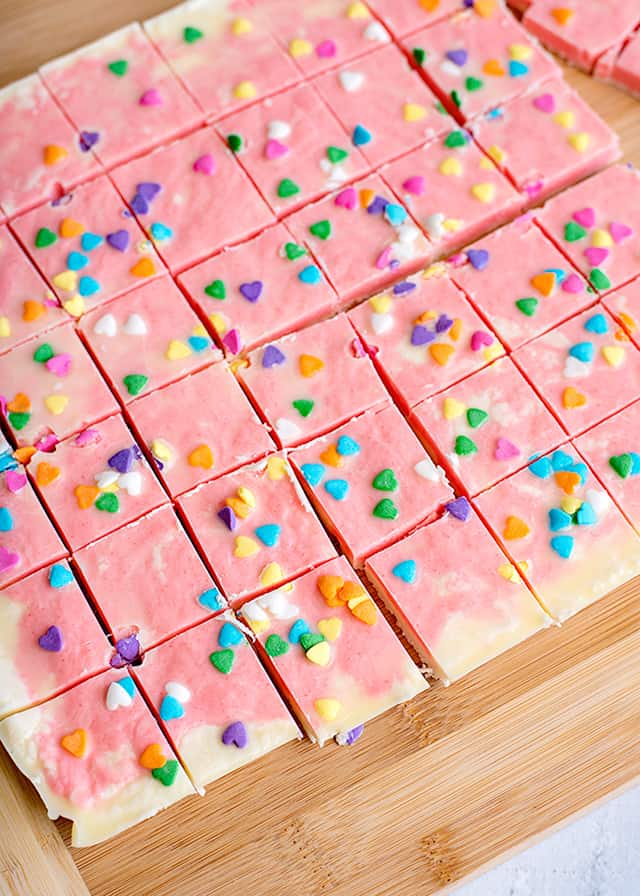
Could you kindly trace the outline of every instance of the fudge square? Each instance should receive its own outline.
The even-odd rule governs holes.
[[[393,287],[353,309],[349,314],[351,322],[372,355],[376,366],[393,397],[405,411],[419,401],[445,388],[503,354],[502,346],[469,304],[463,294],[446,275],[444,265],[435,265],[421,273],[396,283]]]
[[[44,503],[59,527],[67,543],[74,551],[141,516],[167,500],[164,492],[147,464],[139,447],[120,416],[116,415],[96,424],[78,434],[58,443],[52,453],[47,454],[39,452],[32,458],[29,468]]]
[[[171,507],[163,506],[76,552],[74,560],[96,607],[115,644],[137,656],[154,645],[181,630],[202,621],[226,605],[223,597],[188,538]]]
[[[222,358],[221,352],[215,346],[206,329],[171,279],[166,276],[140,286],[110,303],[107,308],[97,308],[85,315],[80,322],[80,332],[111,386],[123,403],[130,403],[138,394],[150,392]]]
[[[476,494],[523,467],[534,453],[540,453],[556,446],[566,439],[562,429],[510,358],[503,357],[443,392],[420,403],[413,408],[410,418],[411,424],[425,444],[437,456],[460,491],[471,495]]]
[[[401,51],[396,46],[387,46],[379,49],[358,60],[326,74],[314,81],[315,87],[350,135],[352,144],[358,147],[371,165],[376,166],[402,155],[448,129],[451,120],[440,103],[408,63]]]
[[[110,167],[171,139],[197,126],[202,120],[202,114],[138,24],[133,23],[69,54],[54,60],[41,68],[40,74],[65,113],[80,132],[82,146],[92,150],[106,167]]]
[[[602,306],[597,305],[516,351],[512,357],[570,435],[576,435],[640,397],[640,353],[624,331],[618,327]]]
[[[458,679],[549,625],[550,620],[523,582],[517,568],[509,562],[465,498],[458,498],[452,511],[435,521],[418,529],[405,538],[367,560],[366,573],[380,597],[399,623],[405,635],[423,659],[446,684]],[[475,573],[470,577],[464,557],[473,557]]]
[[[197,263],[229,243],[237,242],[251,236],[273,221],[273,216],[247,176],[212,128],[205,128],[117,168],[112,173],[114,183],[170,269],[173,273]]]
[[[128,406],[128,412],[142,443],[146,444],[159,475],[171,494],[175,496],[204,481],[218,476],[266,454],[273,446],[273,442],[232,374],[223,363],[201,371],[139,399]]]
[[[615,165],[588,179],[550,200],[536,216],[544,230],[576,267],[588,277],[593,287],[601,293],[619,287],[640,274],[640,255],[637,248],[640,231],[640,175],[637,170],[627,165]]]
[[[324,103],[312,84],[301,84],[228,117],[217,127],[232,145],[238,145],[237,158],[272,209],[279,216],[316,199],[347,181],[363,175],[369,167],[358,147],[353,145],[347,133]]]
[[[112,651],[105,635],[77,583],[66,561],[61,561],[0,590],[0,662],[3,672],[3,687],[0,696],[0,717],[49,698],[95,673],[108,668]]]
[[[267,229],[250,241],[225,249],[213,258],[182,274],[178,280],[193,304],[211,321],[227,355],[251,350],[261,343],[272,340],[330,314],[337,306],[337,296],[305,246],[298,244],[284,225],[280,224]]]
[[[42,202],[51,200],[102,170],[95,157],[83,143],[48,92],[39,76],[34,74],[0,89],[0,118],[5,139],[0,154],[0,210],[8,216],[16,215]]]
[[[0,723],[0,740],[20,771],[29,778],[40,795],[51,818],[65,817],[73,821],[72,842],[73,847],[89,846],[108,838],[145,819],[194,791],[185,773],[130,676],[120,671],[111,670],[88,680],[48,702],[11,716]]]
[[[300,735],[294,721],[246,638],[231,612],[221,616],[189,630],[148,652],[143,665],[133,670],[133,674],[155,711],[164,730],[197,788],[201,789],[232,770],[246,765]]]
[[[335,736],[339,742],[351,743],[361,734],[364,723],[394,706],[406,701],[427,688],[427,684],[345,558],[339,557],[297,579],[290,590],[277,589],[244,605],[240,617],[256,634],[261,657],[296,713],[302,727],[311,740],[322,746],[325,741]]]
[[[164,269],[151,243],[145,237],[108,178],[103,176],[78,188],[60,199],[18,217],[12,223],[12,227],[38,268],[52,286],[67,312],[74,317],[80,317],[87,309],[118,296],[144,281],[164,273]]]
[[[306,485],[310,498],[326,527],[337,541],[352,564],[361,568],[365,557],[386,546],[433,514],[454,495],[443,472],[433,462],[398,410],[391,404],[381,409],[369,411],[338,429],[291,453],[291,459]]]
[[[489,114],[476,119],[473,124],[473,136],[510,179],[529,204],[540,201],[597,171],[620,157],[619,138],[559,75],[547,81],[530,94],[515,98],[499,109],[499,114]]]
[[[353,304],[356,300],[383,288],[392,281],[425,266],[433,258],[433,250],[405,207],[397,202],[381,178],[374,175],[353,185],[346,186],[332,195],[293,214],[287,222],[297,242],[308,246],[337,292],[342,306]]]
[[[177,502],[193,540],[215,575],[229,601],[234,604],[298,575],[334,556],[335,551],[297,481],[295,474],[283,456],[276,455],[205,484],[180,497]]]
[[[277,92],[301,79],[300,74],[292,60],[269,32],[259,13],[243,0],[225,0],[221,2],[206,0],[188,0],[143,23],[145,31],[210,120],[219,118],[239,108]]]
[[[0,353],[68,319],[57,299],[36,270],[13,236],[8,227],[3,225],[0,229]]]
[[[382,20],[396,38],[401,38],[412,32],[433,24],[446,17],[465,8],[464,0],[372,0],[368,5]],[[479,4],[474,3],[473,7],[476,11],[480,9],[490,12],[498,0],[486,0]]]
[[[281,447],[293,446],[317,436],[342,423],[351,416],[386,401],[387,395],[370,359],[345,316],[340,315],[287,336],[249,354],[246,366],[239,366],[237,371],[242,383],[263,416],[274,429],[274,437]]]
[[[490,158],[483,154],[465,131],[455,129],[383,168],[380,173],[398,198],[404,204],[427,235],[436,255],[446,254],[513,218],[522,208],[522,199]]]
[[[571,447],[535,459],[523,470],[510,477],[475,499],[477,510],[493,531],[502,547],[530,584],[541,603],[552,616],[562,621],[640,573],[640,540],[591,471]]]
[[[61,439],[118,410],[117,402],[100,375],[86,349],[74,331],[72,321],[19,345],[0,357],[0,381],[3,394],[0,400],[11,433],[19,445],[34,445],[52,436],[56,439]]]
[[[638,329],[640,325],[640,278],[617,290],[609,293],[603,298],[602,303],[616,320],[620,321],[636,346],[640,345],[640,333]]]
[[[490,320],[498,335],[508,348],[514,349],[560,323],[567,318],[594,302],[595,294],[554,245],[536,225],[531,215],[525,215],[475,243],[462,254],[460,263],[450,266],[450,277],[463,289],[472,303],[486,319]]]

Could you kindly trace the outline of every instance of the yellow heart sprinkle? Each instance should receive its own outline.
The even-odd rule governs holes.
[[[0,338],[5,338],[11,336],[11,328],[9,319],[5,316],[0,316]]]
[[[64,218],[60,224],[59,229],[59,233],[62,238],[69,238],[80,235],[84,232],[84,228],[82,224],[76,220],[71,218]]]
[[[561,508],[566,514],[573,515],[580,508],[582,504],[582,500],[573,496],[567,495],[562,498],[561,503]]]
[[[479,168],[483,170],[488,170],[495,171],[495,166],[491,160],[492,159],[485,157],[487,156],[482,156],[479,163]]]
[[[414,103],[406,103],[403,108],[403,117],[406,122],[414,122],[423,120],[427,114],[427,109],[422,105]]]
[[[216,333],[220,335],[224,335],[228,328],[228,324],[224,316],[216,312],[209,314],[209,319]]]
[[[482,183],[476,184],[471,187],[471,192],[474,197],[475,198],[484,203],[488,203],[494,200],[495,192],[495,184],[487,182],[488,183]]]
[[[533,51],[532,45],[515,43],[509,46],[509,54],[511,59],[519,61],[526,61],[531,58]]]
[[[368,19],[370,15],[368,8],[363,2],[352,2],[348,7],[346,13],[347,17],[351,19]]]
[[[565,110],[555,113],[553,116],[553,121],[562,127],[568,129],[573,128],[575,121],[575,116],[572,110]]]
[[[608,231],[596,227],[591,234],[591,245],[600,248],[610,248],[613,244],[613,240]]]
[[[170,461],[173,457],[173,451],[167,443],[160,439],[154,439],[151,443],[151,452],[155,458],[161,461]]]
[[[511,563],[503,563],[498,569],[498,573],[504,578],[508,581],[513,582],[519,582],[520,578],[516,569]]]
[[[260,575],[260,583],[266,588],[279,583],[284,577],[283,571],[279,563],[275,562],[271,562],[263,569]]]
[[[252,99],[258,94],[255,85],[250,81],[246,80],[238,83],[233,89],[233,94],[236,99]]]
[[[183,359],[189,356],[192,352],[189,346],[181,340],[174,339],[169,342],[166,352],[166,358],[169,360],[176,360]]]
[[[234,556],[237,558],[245,558],[255,555],[260,549],[258,543],[253,539],[248,536],[240,535],[235,538]]]
[[[55,394],[46,397],[44,400],[45,405],[52,414],[57,416],[63,413],[69,402],[68,396],[61,394]]]
[[[503,350],[501,344],[496,341],[490,346],[484,348],[482,353],[485,361],[490,362],[498,357],[502,355]]]
[[[232,508],[237,517],[244,519],[248,517],[252,511],[252,508],[236,496],[232,496],[224,500],[226,505]]]
[[[193,328],[192,333],[193,336],[203,337],[208,338],[209,334],[203,324],[198,324]]]
[[[287,465],[284,459],[280,456],[274,455],[267,460],[267,475],[270,480],[275,481],[281,480],[286,476],[287,470]]]
[[[422,273],[422,279],[431,279],[431,278],[444,276],[447,272],[447,265],[443,262],[435,262],[425,269]]]
[[[492,145],[487,151],[492,160],[497,164],[500,164],[506,160],[506,154],[500,147],[496,145]]]
[[[257,635],[264,632],[268,630],[270,626],[269,620],[251,620],[245,619],[252,631]]]
[[[73,291],[77,288],[78,278],[77,273],[73,271],[63,271],[53,277],[53,285],[67,292]]]
[[[320,698],[314,701],[314,705],[315,709],[319,716],[326,721],[332,721],[337,718],[341,710],[341,703],[337,699],[331,698]]]
[[[57,145],[48,145],[44,147],[43,156],[44,164],[48,166],[54,165],[58,163],[68,156],[68,152],[64,147]]]
[[[201,444],[188,454],[188,465],[196,467],[200,467],[204,469],[211,469],[214,464],[213,454],[210,447],[206,444]]]
[[[443,220],[442,225],[443,229],[449,232],[457,232],[462,226],[463,222],[459,219],[447,218]]]
[[[440,164],[439,169],[440,173],[446,176],[460,176],[463,172],[463,167],[459,159],[452,157],[446,157]]]
[[[237,490],[237,494],[241,501],[243,502],[251,508],[254,508],[256,505],[256,500],[253,492],[244,486],[240,486]]]
[[[289,53],[293,58],[297,58],[309,55],[312,53],[313,47],[311,43],[307,40],[299,38],[295,38],[289,42]]]
[[[342,628],[342,620],[335,617],[330,617],[330,618],[319,620],[317,624],[318,631],[329,641],[335,641],[340,636]]]
[[[372,297],[369,301],[370,305],[375,313],[382,314],[389,312],[392,306],[393,299],[387,293]]]
[[[306,651],[305,656],[311,662],[322,667],[327,666],[331,658],[331,649],[329,643],[325,640],[319,642]]]
[[[608,364],[613,367],[618,367],[623,363],[625,356],[625,349],[621,346],[604,346],[601,350],[602,355]]]
[[[496,10],[497,6],[497,0],[474,0],[473,7],[474,13],[482,18],[490,18]]]
[[[63,302],[63,308],[72,316],[78,318],[84,313],[86,306],[83,297],[78,294]]]
[[[453,398],[448,397],[444,399],[443,406],[443,415],[445,419],[450,420],[455,419],[463,415],[466,410],[466,406],[461,402]]]
[[[567,139],[571,146],[579,153],[584,153],[588,148],[592,139],[589,134],[585,132],[575,132],[577,133],[570,134]]]
[[[236,36],[240,36],[249,33],[253,30],[252,22],[248,18],[240,17],[233,21],[231,28],[232,33]]]

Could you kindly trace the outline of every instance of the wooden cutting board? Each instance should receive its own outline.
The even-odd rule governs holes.
[[[69,824],[49,822],[36,794],[0,750],[0,895],[7,896],[212,896],[234,893],[262,896],[414,896],[442,892],[633,782],[640,774],[640,578],[591,607],[559,629],[551,629],[447,689],[438,684],[421,697],[366,726],[365,736],[352,748],[292,744],[211,786],[205,799],[194,797],[102,845],[82,851],[69,848]],[[23,76],[47,60],[98,37],[136,17],[140,19],[171,6],[172,2],[109,0],[0,0],[0,85]],[[640,105],[618,91],[569,70],[568,78],[621,136],[626,159],[640,165]]]

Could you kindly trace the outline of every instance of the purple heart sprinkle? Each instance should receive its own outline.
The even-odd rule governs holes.
[[[351,746],[361,737],[364,731],[364,725],[360,724],[350,730],[343,735],[339,735],[335,738],[339,745],[344,745]]]
[[[394,295],[402,295],[412,291],[416,288],[416,284],[410,281],[402,281],[393,286],[393,291]]]
[[[242,749],[247,746],[248,740],[248,735],[245,725],[241,722],[234,722],[227,727],[222,734],[222,742],[228,746],[235,745],[237,748]]]
[[[463,48],[451,50],[446,52],[446,58],[454,64],[460,67],[465,65],[468,59],[468,52]]]
[[[435,325],[435,333],[442,333],[447,331],[451,328],[453,324],[453,320],[444,313],[439,316],[439,317]]]
[[[149,202],[153,201],[156,196],[161,192],[162,188],[161,184],[154,182],[142,182],[137,184],[136,189],[137,193]]]
[[[82,130],[79,135],[79,147],[82,152],[88,152],[99,141],[100,137],[99,133],[97,132]]]
[[[125,252],[129,245],[130,236],[127,230],[123,229],[107,234],[106,239],[107,243],[113,248],[121,252]]]
[[[125,638],[119,639],[116,643],[115,648],[120,658],[125,662],[130,663],[138,659],[140,652],[140,646],[137,638],[134,634]]]
[[[220,520],[222,521],[229,531],[234,531],[237,526],[237,520],[234,510],[229,506],[225,505],[217,514]]]
[[[141,461],[143,458],[142,452],[139,446],[135,442],[130,449],[133,453],[135,461]]]
[[[490,256],[488,251],[483,249],[468,249],[466,253],[468,261],[475,270],[482,271],[488,266]]]
[[[263,368],[270,368],[281,364],[285,362],[286,356],[276,345],[270,344],[264,348],[262,359],[262,364]]]
[[[131,471],[135,458],[133,449],[128,448],[122,449],[113,454],[108,460],[108,466],[119,473],[123,474]]]
[[[241,294],[248,302],[255,303],[260,297],[263,290],[263,282],[258,280],[253,282],[242,283],[239,288]]]
[[[435,335],[433,331],[422,325],[418,324],[413,328],[411,336],[411,345],[418,346],[426,345],[434,341]]]
[[[131,201],[131,208],[135,214],[143,215],[149,213],[149,204],[147,200],[140,194],[136,193]]]
[[[126,661],[123,660],[118,653],[115,653],[110,660],[110,667],[117,669],[121,669],[127,665]]]
[[[63,640],[61,631],[57,626],[53,625],[38,639],[38,643],[41,648],[49,652],[60,652],[63,647]]]
[[[468,500],[464,497],[459,497],[445,504],[445,508],[451,516],[465,523],[470,518],[471,512],[471,507]]]
[[[382,214],[386,209],[388,202],[383,196],[376,195],[370,204],[367,208],[368,214]]]

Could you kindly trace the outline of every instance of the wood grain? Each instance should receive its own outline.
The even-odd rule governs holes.
[[[2,896],[74,896],[83,892],[71,856],[93,896],[200,896],[234,892],[274,896],[421,896],[445,890],[640,777],[640,583],[638,579],[582,613],[560,629],[551,629],[447,689],[437,684],[430,692],[368,725],[364,737],[352,748],[292,744],[210,787],[206,799],[191,798],[108,843],[86,850],[65,850],[31,789],[0,754],[0,857]],[[24,75],[46,61],[119,26],[169,7],[172,1],[76,0],[0,0],[0,84]],[[625,158],[640,165],[640,106],[621,92],[569,70],[568,79],[621,136]],[[57,825],[68,846],[70,826],[62,821]]]

